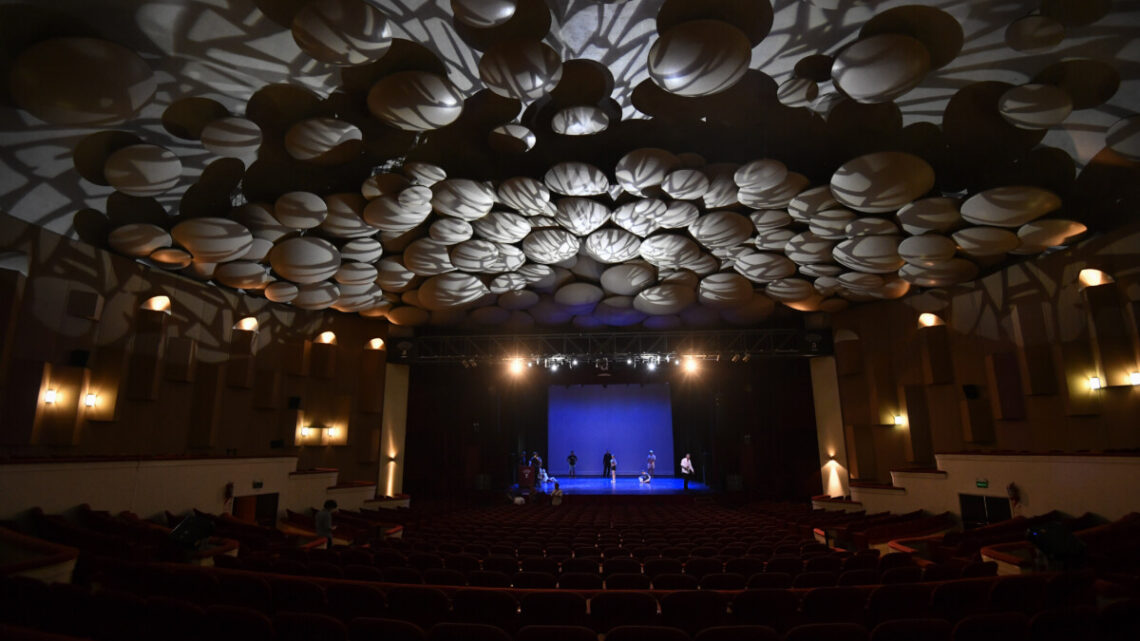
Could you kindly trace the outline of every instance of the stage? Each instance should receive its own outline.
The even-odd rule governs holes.
[[[676,477],[654,477],[649,483],[641,483],[637,477],[625,477],[619,476],[615,482],[599,476],[580,476],[576,477],[555,477],[565,495],[593,496],[616,495],[629,496],[633,495],[652,496],[694,494],[702,494],[710,492],[709,487],[699,482],[691,481],[687,493],[683,488],[683,479]],[[542,485],[542,491],[548,494],[554,489],[554,483],[550,482]]]

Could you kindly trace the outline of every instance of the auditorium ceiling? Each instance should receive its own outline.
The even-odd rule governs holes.
[[[674,328],[754,326],[794,310],[833,312],[870,301],[902,298],[927,311],[986,272],[1045,254],[1134,220],[1140,197],[1140,1],[1083,0],[907,2],[822,0],[41,0],[0,4],[6,87],[0,117],[0,208],[9,215],[165,270],[286,305],[385,318],[393,324],[516,332],[534,328]]]

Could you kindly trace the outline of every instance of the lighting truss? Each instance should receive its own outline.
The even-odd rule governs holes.
[[[466,367],[518,359],[531,366],[589,366],[604,370],[616,365],[669,364],[684,358],[715,361],[722,359],[735,363],[764,357],[813,356],[831,354],[830,332],[795,329],[737,330],[654,332],[549,333],[521,335],[428,335],[398,339],[388,358],[394,362],[429,364],[459,363]]]

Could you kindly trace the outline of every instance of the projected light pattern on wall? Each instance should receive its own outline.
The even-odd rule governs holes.
[[[91,8],[62,0],[0,6],[0,19],[28,27],[5,45],[12,69],[11,107],[0,110],[1,209],[19,218],[172,272],[302,309],[358,313],[400,325],[449,325],[517,331],[539,326],[676,328],[756,324],[786,310],[834,312],[861,302],[953,291],[1002,266],[1055,250],[1129,220],[1130,185],[1140,183],[1137,68],[1132,39],[1140,10],[1073,0],[996,7],[978,0],[921,3],[766,0],[695,3],[679,0],[589,1],[314,0],[310,2],[163,0]]]

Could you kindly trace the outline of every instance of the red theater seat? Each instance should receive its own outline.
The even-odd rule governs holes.
[[[235,606],[215,605],[207,608],[205,612],[204,623],[207,638],[220,641],[274,641],[274,629],[270,619],[264,614],[255,610]]]
[[[569,592],[558,592],[537,592],[524,594],[520,599],[521,619],[522,625],[529,626],[551,624],[570,626],[585,626],[590,623],[587,613],[587,601],[583,596]]]
[[[598,637],[597,633],[590,628],[581,626],[555,625],[530,625],[519,630],[515,637],[515,641],[597,641]]]
[[[277,641],[347,641],[347,629],[341,621],[333,617],[311,613],[278,613],[272,619]]]
[[[660,598],[661,620],[665,625],[680,628],[691,634],[705,628],[726,624],[728,598],[717,591],[697,591],[680,591],[665,595]]]
[[[509,593],[504,591],[484,590],[468,590],[457,590],[452,595],[452,618],[453,622],[487,624],[509,631],[514,631],[518,624],[519,602]]]
[[[775,629],[765,626],[736,625],[738,626],[719,626],[707,628],[699,632],[693,637],[693,641],[781,641],[781,636]]]
[[[852,623],[817,623],[798,626],[789,630],[785,636],[783,641],[868,641],[869,637],[867,631],[863,626]]]
[[[614,591],[599,593],[590,600],[590,609],[594,628],[600,632],[605,633],[618,626],[629,625],[654,625],[657,621],[658,602],[652,595],[641,592]]]
[[[1024,614],[1017,612],[1001,612],[970,615],[964,618],[955,625],[952,636],[953,641],[1028,641],[1029,637],[1028,620]]]
[[[606,641],[690,641],[690,636],[682,630],[670,627],[656,626],[625,625],[614,628],[606,635]]]
[[[801,622],[798,612],[800,603],[798,594],[789,590],[781,589],[750,589],[739,594],[733,599],[731,608],[735,624],[768,626],[783,631]]]
[[[426,641],[426,633],[418,626],[409,622],[395,619],[375,618],[356,618],[349,623],[349,641]]]
[[[344,622],[348,622],[357,617],[382,617],[386,610],[386,601],[383,593],[377,587],[361,584],[344,582],[346,583],[331,583],[326,586],[327,610],[329,614],[336,616]]]
[[[441,623],[432,627],[428,633],[428,641],[512,641],[511,636],[505,631],[495,626],[475,623]]]
[[[920,619],[916,618],[885,621],[876,626],[871,633],[870,641],[950,641],[952,628],[949,622],[941,619]]]

